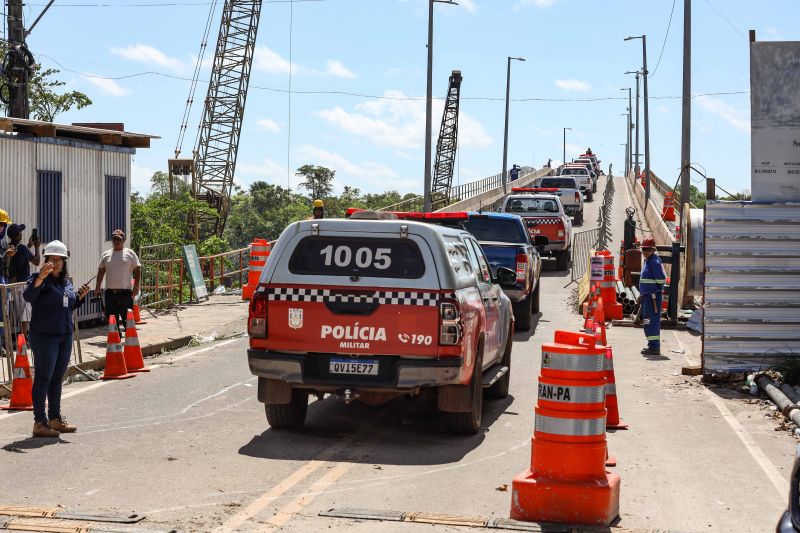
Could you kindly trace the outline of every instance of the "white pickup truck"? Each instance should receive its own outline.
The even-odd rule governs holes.
[[[564,175],[558,176],[546,176],[541,179],[538,186],[540,192],[551,194],[558,196],[566,214],[573,217],[574,224],[578,226],[582,225],[584,220],[584,201],[581,187],[577,176]]]
[[[591,164],[589,163],[571,163],[564,166],[559,173],[560,176],[571,176],[576,178],[581,192],[586,195],[586,201],[589,202],[593,201],[593,195],[594,181],[592,177]]]
[[[540,251],[540,255],[554,257],[559,270],[568,270],[571,253],[572,233],[572,224],[563,207],[559,196],[552,192],[537,192],[542,189],[528,188],[514,188],[510,194],[504,198],[500,211],[521,216],[532,241]]]

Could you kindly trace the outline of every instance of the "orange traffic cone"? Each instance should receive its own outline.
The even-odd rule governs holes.
[[[136,325],[145,324],[148,322],[142,320],[141,318],[139,305],[136,303],[134,303],[133,308],[133,314],[134,320]],[[127,333],[126,336],[127,338]]]
[[[604,470],[607,456],[604,364],[605,347],[597,345],[594,335],[561,331],[556,331],[553,343],[543,344],[530,467],[514,478],[512,484],[511,518],[516,520],[604,526],[608,526],[619,515],[620,477]]]
[[[151,370],[145,367],[142,351],[139,343],[137,331],[135,327],[135,315],[134,311],[129,309],[127,312],[125,337],[124,358],[128,372],[148,372]]]
[[[0,407],[2,410],[32,410],[32,378],[26,343],[24,336],[20,334],[17,341],[17,354],[14,362],[12,387],[9,406]]]
[[[590,332],[597,335],[598,339],[603,346],[607,345],[606,330],[604,311],[604,308],[602,304],[602,297],[600,300],[601,303],[596,309],[594,314],[593,325],[594,330]]]
[[[613,354],[612,349],[609,345],[606,350],[605,361],[606,389],[606,404],[607,414],[606,429],[628,429],[629,425],[622,420],[619,415],[618,400],[616,392],[615,376],[613,364]]]
[[[109,321],[107,343],[107,349],[104,374],[101,379],[105,380],[112,379],[126,379],[135,377],[135,374],[128,373],[115,316],[111,314]]]

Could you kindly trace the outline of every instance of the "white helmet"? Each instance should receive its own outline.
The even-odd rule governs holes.
[[[58,240],[54,240],[47,244],[44,250],[43,254],[45,257],[50,256],[60,256],[65,258],[69,257],[69,253],[67,248],[65,244]]]

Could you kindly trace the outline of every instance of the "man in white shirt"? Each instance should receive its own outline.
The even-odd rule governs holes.
[[[95,293],[100,294],[103,280],[106,279],[105,302],[106,321],[112,315],[117,317],[118,328],[124,332],[127,310],[133,308],[133,301],[139,291],[141,275],[140,261],[134,251],[124,246],[126,236],[122,229],[116,229],[112,234],[112,240],[113,248],[104,252],[101,259],[97,274]],[[131,281],[132,277],[134,282],[131,288]]]

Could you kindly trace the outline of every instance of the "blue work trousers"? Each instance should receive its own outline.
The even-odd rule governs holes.
[[[649,349],[660,351],[660,325],[662,302],[662,293],[654,294],[641,294],[643,325],[645,334]],[[655,306],[654,303],[654,295],[655,297]]]
[[[32,396],[35,421],[45,423],[60,416],[62,385],[63,379],[70,362],[72,346],[72,333],[66,335],[35,333],[31,332],[30,337],[30,344],[33,351],[34,367],[34,378],[32,390]],[[47,403],[47,418],[45,414],[45,407]]]

